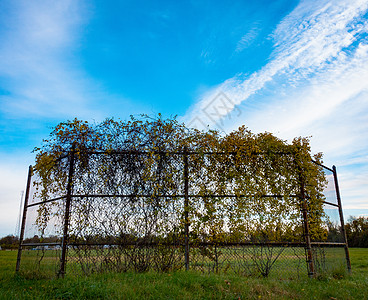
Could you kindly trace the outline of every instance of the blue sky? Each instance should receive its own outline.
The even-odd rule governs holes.
[[[0,0],[0,236],[14,232],[19,206],[20,193],[24,189],[27,167],[34,159],[31,150],[47,136],[51,127],[67,119],[79,118],[98,122],[107,117],[126,118],[131,114],[162,114],[167,117],[176,115],[191,126],[201,128],[208,126],[227,133],[244,124],[255,132],[269,131],[288,141],[297,136],[311,136],[313,152],[324,152],[326,165],[335,164],[338,169],[344,206],[356,215],[368,213],[368,68],[368,0],[319,0],[293,1],[289,0],[257,1],[102,1],[40,1]]]

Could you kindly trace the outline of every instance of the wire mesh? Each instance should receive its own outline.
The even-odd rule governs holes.
[[[36,245],[28,246],[24,245],[22,251],[22,256],[20,268],[20,273],[26,277],[35,278],[50,278],[55,277],[58,273],[60,269],[60,265],[61,247],[58,245]]]
[[[23,225],[24,231],[21,243],[21,261],[19,271],[26,276],[37,277],[53,277],[59,272],[60,268],[61,243],[63,232],[64,213],[65,201],[64,194],[65,190],[61,188],[49,194],[49,198],[47,200],[43,192],[42,182],[38,176],[34,174],[31,181],[28,198],[28,204],[25,211],[26,217],[25,222]]]
[[[66,273],[87,275],[102,272],[151,271],[170,271],[191,269],[207,273],[232,273],[241,275],[286,278],[307,277],[312,265],[307,254],[306,234],[310,236],[312,243],[311,257],[314,275],[343,270],[344,249],[340,243],[345,243],[340,231],[333,232],[332,220],[338,220],[339,214],[333,174],[330,169],[324,167],[327,183],[319,202],[313,206],[308,200],[308,185],[306,197],[308,208],[310,232],[306,232],[297,177],[287,177],[284,169],[272,170],[276,159],[284,160],[283,166],[291,167],[290,157],[286,155],[275,156],[270,160],[257,155],[259,170],[252,169],[253,161],[235,162],[245,158],[225,154],[152,152],[127,152],[123,153],[88,153],[88,159],[77,159],[74,168],[73,187],[68,228]],[[21,271],[43,274],[60,274],[61,245],[64,232],[67,176],[45,197],[41,178],[34,177],[28,207],[23,246]],[[213,170],[221,171],[222,165],[228,166],[222,174],[214,174]],[[68,167],[66,158],[62,163]]]
[[[347,264],[345,255],[345,251],[344,247],[338,247],[337,245],[333,246],[320,245],[313,247],[313,259],[315,268],[315,272],[316,276],[324,276],[328,275],[336,278],[340,278],[344,276],[347,272]]]
[[[138,244],[124,245],[78,245],[74,244],[69,246],[68,253],[67,273],[89,275],[94,273],[115,272],[123,272],[132,271],[139,272],[154,271],[163,272],[174,271],[182,269],[184,265],[184,248],[179,245],[136,245]]]
[[[348,263],[346,255],[347,247],[347,243],[345,240],[340,221],[340,209],[337,197],[334,172],[329,168],[322,166],[325,174],[326,184],[323,194],[324,198],[323,209],[325,216],[324,221],[322,225],[325,231],[325,234],[317,239],[313,241],[322,243],[314,243],[312,247],[314,270],[316,276],[322,276],[329,274],[335,276],[343,276],[348,270]]]
[[[191,268],[206,273],[221,273],[236,274],[246,276],[288,278],[307,277],[307,272],[304,249],[302,246],[297,247],[282,243],[277,245],[267,244],[254,244],[242,245],[220,246],[213,245],[209,246],[204,246],[193,248],[191,252]]]

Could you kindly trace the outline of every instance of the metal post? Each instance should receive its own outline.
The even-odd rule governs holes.
[[[301,187],[301,194],[302,208],[303,220],[304,234],[306,246],[305,248],[307,257],[308,273],[308,277],[313,277],[315,273],[314,268],[314,264],[312,252],[311,242],[309,230],[309,225],[307,209],[307,205],[304,192],[304,184],[302,184]]]
[[[187,149],[185,149],[184,154],[184,219],[185,225],[184,223],[185,229],[184,227],[185,233],[184,231],[185,237],[185,269],[189,271],[189,201],[188,192],[189,188],[188,163],[188,158]]]
[[[308,271],[308,275],[311,279],[315,274],[313,256],[312,251],[310,234],[309,229],[308,210],[307,205],[307,201],[305,195],[305,179],[302,172],[302,169],[298,164],[297,167],[299,170],[300,195],[300,197],[302,207],[303,227],[305,242],[306,259]]]
[[[19,240],[18,252],[16,266],[16,272],[19,272],[21,259],[22,249],[22,245],[24,237],[25,226],[26,220],[27,210],[29,198],[30,188],[33,170],[31,164],[29,167],[27,181],[25,198],[24,205],[22,220],[20,235]]]
[[[71,197],[72,193],[73,179],[74,168],[75,152],[75,148],[73,144],[73,147],[69,153],[69,170],[67,188],[66,202],[65,207],[64,224],[63,233],[62,246],[62,250],[60,262],[60,268],[58,276],[64,277],[65,273],[66,259],[67,246],[68,238],[68,231],[70,211]]]
[[[341,199],[339,187],[338,182],[337,173],[335,165],[332,166],[333,171],[334,181],[338,206],[340,219],[341,229],[345,246],[344,245],[346,259],[347,267],[349,274],[351,271],[351,265],[349,252],[348,243],[347,237],[345,229],[343,213]]]

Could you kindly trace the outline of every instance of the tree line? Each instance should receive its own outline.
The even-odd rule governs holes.
[[[357,247],[368,248],[368,217],[355,217],[351,216],[348,221],[345,225],[345,230],[347,235],[348,243],[349,247]],[[327,234],[327,241],[336,242],[341,241],[342,234],[341,233],[341,226],[336,223],[329,222],[326,230]],[[2,249],[17,249],[19,244],[19,237],[12,235],[8,235],[1,238],[0,241],[0,245]],[[50,237],[41,239],[39,236],[35,235],[34,237],[25,239],[24,243],[56,242],[60,240],[56,237]],[[113,237],[106,238],[108,237],[101,238],[95,237],[96,238],[90,237],[90,240],[97,241],[101,243],[114,244],[117,240],[117,238]],[[124,241],[129,240],[127,237],[124,237]]]
[[[0,241],[0,245],[1,249],[6,250],[13,250],[18,249],[19,243],[19,237],[17,236],[12,235],[8,235],[6,236],[1,238]],[[43,238],[37,235],[32,236],[34,237],[27,238],[23,240],[23,243],[26,244],[47,243],[61,242],[59,238],[55,236],[51,236]]]
[[[345,225],[345,230],[347,235],[348,243],[349,247],[359,247],[368,248],[368,217],[355,217],[351,216],[348,221]],[[336,242],[340,242],[342,237],[341,230],[341,226],[336,223],[328,222],[326,233],[327,233],[327,241]],[[17,249],[19,244],[19,237],[12,235],[8,235],[1,238],[0,241],[0,245],[2,249]],[[45,238],[41,238],[37,235],[33,236],[35,237],[25,239],[23,243],[37,243],[56,242],[60,240],[57,237],[53,236]],[[101,243],[114,244],[118,240],[123,238],[109,237],[90,237],[89,240],[97,241]],[[124,237],[124,241],[129,241],[130,238]],[[70,238],[73,240],[73,237]]]
[[[348,221],[345,225],[345,229],[347,237],[349,247],[364,247],[364,248],[368,247],[368,217],[359,216],[361,217],[355,217],[351,216]],[[328,224],[328,241],[341,241],[342,234],[341,231],[341,226],[336,223],[330,222]]]

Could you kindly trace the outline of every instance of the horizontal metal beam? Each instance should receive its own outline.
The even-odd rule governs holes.
[[[330,203],[332,202],[322,201],[325,205],[326,204],[333,206],[338,207],[340,206],[338,204]]]
[[[27,208],[34,206],[35,206],[51,202],[59,200],[66,198],[66,194],[65,196],[63,196],[55,198],[42,201],[34,203],[27,205]]]
[[[61,242],[57,243],[58,242],[52,242],[48,243],[22,243],[21,245],[22,247],[26,247],[31,246],[29,247],[42,246],[57,246],[57,245],[61,246]]]
[[[118,194],[114,195],[104,194],[87,194],[85,195],[72,195],[72,197],[79,198],[89,197],[94,198],[118,197],[125,198],[135,198],[133,197],[142,198],[156,197],[163,198],[182,198],[186,196],[182,194],[170,195],[145,195],[123,194]],[[222,198],[253,197],[269,198],[273,198],[294,197],[292,198],[299,197],[296,195],[247,195],[243,194],[237,195],[232,194],[228,195],[218,195],[212,194],[208,195],[203,195],[197,194],[199,195],[188,195],[188,197],[197,198],[210,198],[208,197]]]
[[[168,195],[145,195],[123,194],[116,194],[112,195],[106,194],[84,194],[86,195],[80,194],[81,195],[71,195],[72,198],[110,198],[108,197],[115,198],[148,198],[152,197],[165,198],[184,198],[185,196],[184,194]],[[206,195],[188,195],[188,197],[193,198],[212,198],[210,197],[217,198],[249,198],[253,197],[270,198],[277,198],[290,197],[295,198],[299,196],[295,195],[247,195],[243,194],[237,195],[232,194],[226,195],[222,195],[208,194]],[[66,196],[59,197],[38,202],[27,205],[27,208],[59,200],[66,198]],[[328,204],[335,205],[330,203],[326,202]]]
[[[99,154],[116,155],[127,154],[131,155],[148,154],[168,154],[172,155],[173,154],[182,155],[186,154],[191,155],[218,155],[241,154],[249,154],[249,152],[245,151],[232,151],[226,152],[206,151],[202,151],[204,152],[198,151],[147,151],[131,150],[109,151],[90,151],[86,150],[88,151],[81,151],[84,153],[101,155]],[[276,151],[272,152],[251,152],[251,154],[261,155],[270,153],[280,155],[290,155],[294,154],[293,152],[281,151]],[[62,156],[63,159],[66,156]]]
[[[306,243],[304,242],[252,242],[220,242],[216,243],[210,242],[192,242],[189,244],[193,247],[208,246],[267,246],[301,247],[305,247]],[[122,246],[147,246],[147,247],[160,245],[175,246],[185,246],[185,243],[176,243],[154,242],[146,242],[143,241],[139,242],[133,242],[117,244],[115,243],[70,243],[67,245],[76,247],[79,246],[117,246],[115,247]],[[311,242],[312,247],[344,247],[346,243],[334,242]]]
[[[311,161],[316,164],[332,172],[333,172],[333,169],[330,168],[312,159]]]
[[[213,245],[222,246],[280,246],[299,247],[303,247],[306,245],[305,242],[250,242],[221,242],[217,243],[209,242],[193,242],[189,244],[192,246],[215,246]],[[162,245],[181,246],[185,245],[182,243],[176,243],[154,242],[146,242],[143,241],[139,242],[133,242],[117,244],[115,243],[69,243],[68,246],[153,246]],[[347,244],[339,242],[311,242],[311,246],[316,246],[339,247],[343,247]],[[22,243],[21,247],[53,246],[61,246],[61,242],[52,242],[48,243]]]

